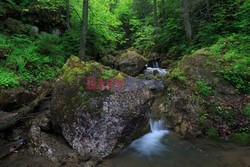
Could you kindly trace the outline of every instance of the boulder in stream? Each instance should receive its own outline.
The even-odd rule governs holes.
[[[145,58],[141,55],[134,51],[132,51],[128,50],[127,52],[123,53],[120,57],[118,62],[119,70],[131,76],[135,76],[140,74],[143,70],[144,69],[146,64],[147,64],[147,59]]]
[[[96,62],[83,62],[77,57],[72,56],[64,66],[62,74],[57,80],[55,86],[52,96],[52,118],[54,118],[53,122],[59,126],[64,137],[72,148],[83,154],[101,158],[106,157],[113,153],[116,153],[131,143],[135,136],[139,134],[146,126],[148,122],[150,106],[151,106],[153,98],[150,90],[143,89],[139,90],[113,89],[105,89],[105,87],[100,87],[100,89],[87,89],[87,79],[89,76],[103,79],[113,79],[118,78],[120,79],[125,75],[117,71],[103,66]]]

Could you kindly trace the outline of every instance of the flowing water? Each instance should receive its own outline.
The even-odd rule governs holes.
[[[118,155],[114,157],[106,162],[107,166],[112,167],[250,167],[250,148],[243,148],[232,146],[227,146],[227,147],[218,145],[212,142],[203,141],[201,142],[197,142],[194,144],[190,141],[186,141],[181,139],[177,136],[164,129],[164,124],[163,120],[150,120],[151,130],[152,131],[131,143],[131,145]]]
[[[151,131],[133,142],[118,155],[104,161],[104,166],[107,167],[250,167],[250,147],[238,147],[233,145],[221,144],[205,140],[199,140],[193,141],[185,140],[173,133],[165,129],[163,120],[154,120],[150,119]],[[64,166],[59,163],[50,161],[43,157],[31,155],[25,149],[12,154],[4,159],[0,159],[0,166],[7,167],[55,167]],[[64,167],[73,167],[78,165],[70,161]]]
[[[169,73],[170,72],[165,69],[160,68],[159,63],[160,62],[154,61],[151,63],[146,65],[146,69],[144,70],[144,74],[154,75],[158,74],[163,75],[165,75]]]

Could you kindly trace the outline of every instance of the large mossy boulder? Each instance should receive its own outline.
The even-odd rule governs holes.
[[[170,76],[166,79],[165,84],[166,89],[162,98],[157,100],[157,104],[155,103],[153,108],[155,112],[166,118],[170,127],[176,132],[186,136],[206,136],[206,137],[218,140],[224,139],[228,140],[237,134],[243,131],[249,134],[249,125],[250,117],[245,114],[245,109],[249,101],[249,95],[240,92],[229,82],[220,73],[226,66],[223,61],[219,62],[217,58],[208,49],[204,49],[198,51],[192,55],[186,56],[182,59],[177,67],[171,72]],[[250,144],[250,139],[247,143]]]
[[[149,113],[149,109],[152,103],[152,96],[150,90],[128,90],[117,86],[117,84],[113,85],[118,89],[106,89],[106,87],[99,87],[102,89],[87,89],[87,78],[91,76],[101,79],[115,78],[122,79],[125,75],[117,71],[107,68],[95,62],[82,62],[78,57],[71,57],[64,66],[61,76],[57,79],[53,93],[52,106],[52,114],[54,119],[53,124],[61,128],[61,132],[72,148],[76,150],[80,153],[90,155],[94,157],[106,157],[119,151],[130,143],[135,135],[139,133],[148,122]]]
[[[128,50],[128,51],[122,54],[119,58],[118,62],[119,70],[131,76],[135,76],[140,74],[143,70],[144,69],[146,64],[147,64],[147,59],[145,58],[141,55],[134,51],[132,51]]]
[[[22,23],[23,22],[10,18],[8,18],[4,23],[6,29],[7,29],[13,33],[20,34],[24,33],[25,34],[30,34],[31,32],[32,27],[30,25]]]

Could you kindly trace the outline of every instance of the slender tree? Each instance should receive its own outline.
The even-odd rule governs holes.
[[[166,20],[166,11],[165,4],[166,6],[165,1],[166,0],[162,0],[161,3],[161,15],[162,19],[160,20],[162,20],[162,24],[164,24]]]
[[[211,20],[210,13],[210,0],[205,0],[206,2],[206,7],[208,19],[210,21]]]
[[[79,56],[81,60],[82,58],[82,61],[85,57],[86,53],[86,46],[87,38],[88,22],[88,0],[83,0],[83,5],[82,20],[82,29],[81,38],[80,47]]]
[[[70,0],[66,0],[66,24],[68,31],[70,28]]]
[[[158,24],[158,19],[157,6],[157,0],[154,0],[154,22],[156,29],[159,25]]]
[[[186,34],[187,37],[190,42],[192,41],[192,37],[193,33],[191,21],[190,12],[190,8],[188,0],[182,0],[182,9],[184,24],[184,26]]]

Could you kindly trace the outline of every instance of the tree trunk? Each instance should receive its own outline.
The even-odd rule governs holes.
[[[81,38],[80,47],[79,56],[82,61],[85,57],[86,53],[86,46],[87,38],[88,22],[88,0],[83,0],[83,6],[82,21],[82,29]]]
[[[66,0],[66,25],[68,30],[70,30],[70,3],[69,5],[70,1],[69,3],[70,0]]]
[[[208,18],[209,21],[211,21],[210,12],[210,0],[206,0],[206,7]]]
[[[157,7],[157,0],[154,0],[154,23],[156,28],[158,28],[158,20]]]
[[[166,0],[162,0],[161,5],[162,11],[161,9],[162,15],[162,22],[163,26],[166,20],[166,11],[165,4],[166,6],[165,1]]]
[[[190,14],[190,10],[188,0],[182,0],[182,10],[184,22],[184,26],[186,34],[187,37],[190,42],[192,41],[192,27]]]

